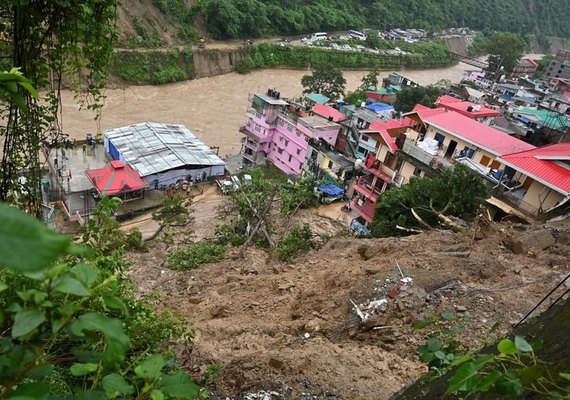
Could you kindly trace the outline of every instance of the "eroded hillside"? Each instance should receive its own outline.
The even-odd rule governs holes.
[[[167,255],[184,243],[213,235],[218,206],[224,204],[225,198],[212,194],[195,201],[193,207],[195,220],[191,227],[164,233],[150,244],[150,253],[129,255],[134,264],[132,271],[143,295],[158,292],[161,304],[182,314],[197,331],[194,348],[178,347],[179,360],[198,377],[211,364],[221,365],[219,380],[210,388],[213,398],[257,398],[272,391],[275,398],[300,399],[388,399],[391,394],[418,378],[427,369],[418,359],[416,349],[433,329],[444,326],[467,348],[476,348],[483,342],[503,335],[529,311],[570,269],[570,231],[565,229],[493,224],[481,220],[465,233],[435,231],[405,238],[357,239],[346,236],[340,222],[308,210],[298,214],[294,220],[309,223],[317,233],[338,234],[319,250],[307,254],[291,264],[280,263],[264,250],[249,248],[242,259],[235,248],[223,262],[204,265],[189,272],[173,272],[164,265]],[[424,329],[413,330],[419,321],[438,320]]]

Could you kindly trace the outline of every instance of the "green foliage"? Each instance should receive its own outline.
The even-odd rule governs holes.
[[[310,93],[312,92],[319,93],[328,97],[333,101],[339,99],[344,93],[346,81],[340,69],[331,64],[323,64],[317,66],[311,75],[306,75],[302,77],[301,84],[304,88],[303,93]]]
[[[279,66],[304,69],[325,64],[331,64],[338,68],[357,68],[368,69],[372,67],[376,69],[409,68],[434,68],[452,65],[454,61],[448,48],[440,42],[433,42],[419,43],[412,45],[405,42],[399,42],[383,41],[387,50],[399,46],[410,54],[378,54],[370,52],[344,51],[314,47],[298,46],[282,46],[264,43],[256,44],[243,49],[244,58],[237,64],[237,71],[244,73],[256,68],[269,68]]]
[[[165,190],[161,208],[159,210],[152,213],[152,217],[163,225],[167,226],[170,225],[182,226],[187,224],[189,219],[189,212],[188,208],[191,204],[191,198],[182,195],[174,191],[166,191]]]
[[[0,72],[0,102],[14,102],[18,108],[23,111],[27,110],[27,105],[21,92],[26,92],[35,98],[39,97],[36,89],[32,86],[32,82],[28,79],[20,72],[20,68],[13,68],[9,71]]]
[[[107,265],[111,262],[99,247],[81,248],[70,244],[70,240],[56,235],[40,222],[8,206],[0,204],[0,215],[3,228],[0,232],[0,243],[11,243],[13,248],[0,247],[0,304],[2,308],[0,329],[7,334],[2,337],[0,349],[0,398],[49,398],[50,393],[57,397],[80,398],[160,398],[175,398],[194,399],[203,397],[199,387],[185,374],[175,368],[173,363],[165,364],[163,356],[150,354],[168,340],[184,335],[185,331],[181,322],[171,316],[159,315],[149,304],[137,299],[119,269]],[[96,212],[101,223],[111,217],[114,204],[110,201],[102,204]],[[43,266],[37,264],[37,252],[42,248]],[[99,226],[98,235],[110,234],[106,228]],[[93,237],[99,243],[108,243],[107,239]],[[19,255],[17,261],[8,256],[15,252]]]
[[[439,176],[433,179],[426,177],[421,178],[413,177],[408,184],[398,188],[394,188],[382,194],[378,200],[374,219],[371,225],[371,232],[374,237],[399,236],[405,234],[395,226],[420,229],[425,227],[412,215],[412,209],[428,224],[433,227],[439,226],[438,213],[449,215],[468,220],[474,217],[482,201],[486,199],[488,194],[488,189],[481,177],[467,167],[461,164],[456,164],[453,169],[447,169]]]
[[[396,94],[396,101],[394,105],[396,110],[403,113],[411,111],[418,103],[429,107],[433,107],[433,104],[441,94],[441,90],[433,86],[422,87],[421,85],[417,87],[407,87]]]
[[[538,77],[542,77],[546,72],[548,67],[554,58],[554,56],[549,54],[545,55],[542,59],[538,60],[539,66],[537,70],[536,75]]]
[[[94,112],[94,117],[98,119],[103,102],[109,56],[116,37],[115,25],[117,0],[89,0],[36,2],[15,0],[0,1],[0,19],[1,29],[8,37],[8,43],[2,40],[1,53],[13,66],[17,66],[28,81],[2,80],[0,96],[5,97],[4,88],[12,93],[0,107],[0,119],[5,121],[0,128],[0,140],[3,144],[0,166],[0,200],[17,206],[40,218],[42,210],[41,182],[43,171],[39,155],[42,140],[50,138],[60,143],[67,136],[61,132],[59,120],[60,115],[59,100],[62,76],[66,75],[66,83],[75,91],[76,99],[81,106]],[[29,89],[33,87],[44,89],[40,97]],[[27,178],[22,184],[21,176]]]
[[[562,373],[557,377],[551,373],[548,365],[536,357],[535,352],[542,346],[540,341],[529,344],[522,336],[515,336],[514,341],[510,339],[502,339],[497,346],[498,354],[487,354],[461,357],[454,365],[460,365],[448,383],[447,394],[466,393],[467,395],[482,394],[519,398],[526,392],[537,394],[543,398],[556,399],[570,398],[570,375]]]
[[[373,69],[366,75],[361,79],[361,84],[359,89],[363,91],[367,90],[370,88],[376,89],[378,85],[378,76],[379,72],[378,69]]]
[[[353,92],[347,92],[343,99],[346,103],[351,104],[355,104],[358,102],[362,102],[366,101],[368,96],[366,92],[363,90],[357,90]]]
[[[228,244],[234,247],[238,247],[242,245],[246,242],[247,238],[244,234],[236,233],[236,227],[228,224],[224,224],[216,227],[215,234],[217,239],[221,244],[226,245]]]
[[[288,262],[292,262],[298,255],[311,249],[312,232],[308,224],[306,224],[301,227],[297,225],[293,226],[285,237],[277,246],[276,251],[277,258],[282,261]]]
[[[567,17],[567,2],[560,0],[545,2],[498,0],[449,0],[444,2],[436,0],[408,1],[386,0],[382,1],[340,0],[317,0],[309,2],[294,0],[202,0],[196,8],[200,11],[206,20],[208,29],[216,39],[224,39],[289,34],[300,35],[310,32],[358,29],[367,26],[385,29],[394,28],[422,28],[433,32],[451,27],[468,26],[474,29],[493,31],[508,29],[513,32],[521,34],[538,30],[545,35],[570,37],[570,30]]]
[[[512,33],[504,32],[497,32],[490,37],[487,42],[486,48],[490,56],[488,61],[489,63],[489,70],[494,72],[501,67],[503,67],[508,71],[512,71],[522,56],[526,45],[520,36]]]
[[[218,244],[202,241],[203,242],[191,243],[184,248],[176,251],[170,255],[167,260],[167,266],[173,270],[182,271],[196,268],[203,264],[219,261],[225,258],[226,252],[224,246]]]
[[[474,37],[472,42],[469,46],[468,51],[469,56],[475,57],[480,56],[488,52],[487,48],[489,40],[488,36],[483,32],[478,32]]]
[[[111,68],[115,75],[127,82],[138,83],[164,84],[193,78],[193,65],[190,51],[186,50],[174,50],[169,52],[159,51],[149,51],[145,52],[127,51],[122,51],[114,53],[111,63]]]

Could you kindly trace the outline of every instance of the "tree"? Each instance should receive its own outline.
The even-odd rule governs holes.
[[[397,229],[396,225],[409,229],[414,229],[438,226],[442,215],[449,215],[467,220],[475,216],[478,209],[483,200],[487,198],[488,191],[483,179],[467,167],[461,164],[456,164],[453,169],[447,169],[438,177],[433,179],[426,177],[419,178],[413,177],[407,185],[389,190],[381,195],[376,208],[374,219],[371,226],[371,232],[373,236],[378,237],[406,235],[405,231]],[[414,213],[422,219],[423,223],[418,220]]]
[[[312,74],[303,76],[301,80],[301,84],[304,88],[303,93],[310,93],[312,92],[319,93],[328,97],[333,101],[339,99],[344,93],[346,81],[341,70],[335,67],[331,64],[323,64],[316,67]]]
[[[11,65],[17,66],[34,87],[46,89],[41,99],[21,85],[16,87],[25,107],[17,103],[15,97],[8,99],[8,103],[0,110],[0,118],[6,122],[0,129],[0,140],[3,144],[0,163],[0,200],[12,203],[39,217],[41,216],[41,181],[42,171],[39,155],[41,142],[46,140],[53,145],[61,144],[66,138],[58,119],[61,108],[59,96],[62,81],[69,78],[82,106],[94,111],[98,118],[102,105],[103,91],[106,81],[108,59],[116,36],[115,22],[118,0],[36,1],[6,0],[0,3],[0,27],[7,28],[3,52],[9,53]]]
[[[361,90],[357,90],[353,92],[347,92],[347,93],[344,97],[344,101],[349,104],[356,104],[357,101],[362,101],[360,102],[366,101],[367,97],[367,93],[365,91]]]
[[[526,46],[523,40],[516,34],[505,32],[498,32],[491,36],[488,41],[486,47],[489,54],[488,62],[489,64],[489,71],[496,72],[502,67],[507,71],[512,71],[522,56]]]
[[[369,31],[365,40],[368,47],[377,49],[381,47],[382,40],[379,36],[379,32],[376,30],[373,30]]]
[[[371,88],[372,88],[376,89],[378,85],[378,74],[379,72],[377,68],[375,68],[372,70],[366,75],[361,79],[361,84],[359,88],[360,90],[365,91]]]
[[[395,109],[400,112],[410,112],[418,103],[426,106],[431,107],[440,95],[440,91],[438,88],[431,86],[426,87],[418,86],[416,87],[409,87],[405,88],[396,94],[396,101],[394,105]]]

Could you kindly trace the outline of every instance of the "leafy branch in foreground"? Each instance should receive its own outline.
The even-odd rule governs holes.
[[[150,354],[148,348],[155,349],[165,340],[184,334],[177,321],[171,329],[163,326],[149,334],[144,329],[161,327],[155,320],[163,320],[144,301],[136,300],[117,264],[122,262],[121,253],[115,253],[115,257],[106,256],[96,247],[81,247],[74,244],[70,239],[52,232],[42,223],[12,207],[0,203],[0,328],[4,334],[0,341],[0,398],[13,399],[33,398],[38,399],[58,398],[95,399],[115,398],[188,399],[204,398],[205,394],[185,373],[177,368],[169,355]],[[142,329],[134,330],[136,320],[141,321]]]
[[[459,367],[449,382],[447,393],[456,393],[461,392],[472,394],[487,393],[518,398],[526,391],[551,399],[570,399],[570,373],[560,373],[558,377],[553,376],[548,364],[537,358],[535,352],[540,349],[542,344],[539,340],[529,344],[522,336],[515,336],[514,341],[510,339],[502,339],[497,346],[498,354],[484,354],[476,356],[467,355],[459,359],[454,365]]]

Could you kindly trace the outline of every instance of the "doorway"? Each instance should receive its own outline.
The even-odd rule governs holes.
[[[457,146],[457,142],[453,140],[451,140],[446,152],[444,156],[444,157],[449,159],[450,158],[452,157],[455,151]]]

